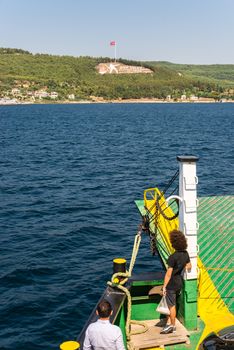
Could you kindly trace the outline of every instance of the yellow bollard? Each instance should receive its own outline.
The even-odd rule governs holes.
[[[65,341],[67,342],[63,342],[60,346],[60,350],[76,350],[80,348],[80,344],[78,342],[74,341]]]
[[[113,260],[113,273],[123,272],[124,274],[126,271],[126,259],[122,258],[117,258]]]

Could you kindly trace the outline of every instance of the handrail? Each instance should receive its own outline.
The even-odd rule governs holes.
[[[157,211],[157,205],[156,201],[157,201],[166,215],[171,216],[173,215],[173,211],[170,206],[168,206],[167,202],[162,192],[157,188],[149,188],[144,191],[144,205],[146,209],[151,215],[153,219],[154,223],[158,227],[160,235],[166,248],[167,248],[168,254],[175,252],[171,245],[169,237],[169,232],[174,229],[178,229],[179,223],[177,218],[171,221],[166,220],[161,213]],[[149,194],[151,198],[149,200]]]

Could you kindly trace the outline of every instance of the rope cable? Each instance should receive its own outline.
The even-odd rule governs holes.
[[[135,237],[134,242],[130,264],[129,266],[129,270],[125,272],[118,272],[112,275],[111,281],[108,281],[107,284],[112,287],[115,287],[121,290],[126,294],[127,298],[127,311],[126,326],[125,326],[128,348],[128,350],[130,350],[134,349],[132,344],[131,343],[131,335],[136,334],[144,333],[148,330],[148,326],[143,322],[137,321],[131,321],[131,306],[132,304],[131,299],[131,295],[127,287],[123,286],[128,280],[131,277],[133,268],[134,267],[139,248],[141,241],[141,233],[142,231],[141,224]],[[131,332],[131,329],[130,325],[134,323],[139,325],[143,327],[143,329],[137,331]],[[119,277],[123,277],[123,279],[119,279]],[[118,281],[116,284],[116,279],[118,279]]]
[[[170,187],[175,180],[178,176],[179,175],[179,171],[178,169],[174,175],[173,175],[171,179],[166,186],[162,192],[162,194],[163,196]]]

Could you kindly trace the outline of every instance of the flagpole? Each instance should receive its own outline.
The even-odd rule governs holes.
[[[116,48],[117,44],[116,46],[116,41],[111,41],[110,44],[110,46],[114,46],[115,51],[114,56],[114,62],[116,63],[117,49]]]

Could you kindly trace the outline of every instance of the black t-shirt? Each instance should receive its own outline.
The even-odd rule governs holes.
[[[169,282],[166,288],[165,289],[179,291],[182,287],[182,274],[186,264],[190,262],[190,259],[187,251],[177,251],[168,257],[168,267],[173,268],[172,274]]]

